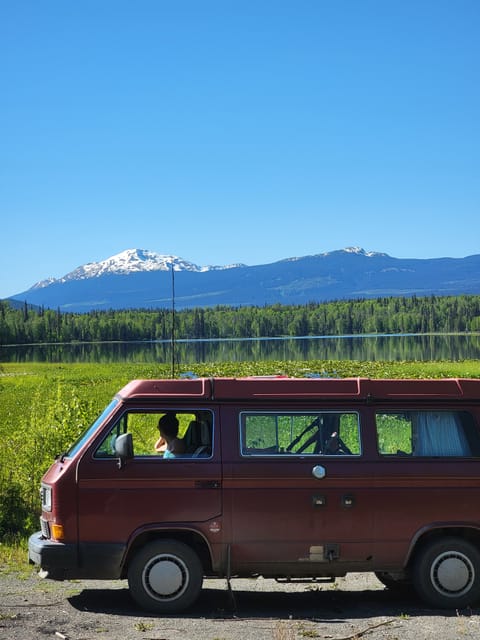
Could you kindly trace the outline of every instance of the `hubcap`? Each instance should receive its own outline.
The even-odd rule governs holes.
[[[186,590],[188,583],[188,571],[186,565],[178,557],[168,554],[161,554],[151,559],[144,569],[142,578],[143,584],[145,589],[152,598],[163,601],[176,599]]]
[[[460,552],[448,551],[437,557],[431,569],[431,577],[432,583],[437,591],[443,595],[449,597],[456,597],[461,596],[468,592],[472,587],[475,577],[474,567],[468,557]]]

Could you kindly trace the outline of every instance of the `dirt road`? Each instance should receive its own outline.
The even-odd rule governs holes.
[[[285,585],[269,580],[233,580],[231,596],[224,581],[206,581],[201,598],[192,610],[185,614],[167,618],[154,616],[140,610],[130,598],[125,582],[76,581],[57,583],[40,579],[35,573],[22,574],[11,572],[0,572],[0,638],[8,640],[40,640],[46,638],[57,640],[141,640],[297,640],[308,638],[335,640],[356,640],[362,638],[369,640],[467,640],[480,638],[480,609],[445,612],[425,608],[413,592],[403,596],[389,592],[370,574],[353,574],[333,584],[315,585],[295,584]]]

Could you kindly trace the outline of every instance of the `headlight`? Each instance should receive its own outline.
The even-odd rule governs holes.
[[[52,489],[50,486],[42,484],[40,492],[41,494],[41,505],[43,511],[52,511]]]

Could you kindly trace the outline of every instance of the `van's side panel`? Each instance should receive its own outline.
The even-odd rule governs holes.
[[[383,569],[393,568],[405,565],[415,541],[421,534],[434,529],[460,527],[480,530],[480,512],[479,508],[480,488],[480,462],[473,460],[445,460],[439,461],[422,459],[407,461],[390,460],[385,462],[379,462],[376,468],[374,514],[375,564]]]
[[[374,557],[376,566],[385,570],[396,570],[406,564],[417,540],[423,535],[434,530],[449,529],[454,533],[460,529],[478,533],[480,529],[480,459],[476,457],[416,457],[412,455],[385,456],[377,453],[372,491],[372,508],[374,516],[373,536],[375,541]],[[369,415],[368,422],[372,425],[371,433],[375,435],[375,414],[384,412],[421,411],[456,411],[461,410],[470,413],[478,432],[479,416],[477,407],[462,403],[437,402],[433,403],[401,401],[394,403],[378,404],[368,408]]]
[[[221,407],[222,428],[236,429],[233,437],[223,438],[225,508],[231,515],[231,555],[232,573],[245,574],[261,572],[265,575],[286,575],[297,576],[341,574],[346,569],[369,568],[373,555],[373,515],[370,498],[375,465],[359,456],[301,456],[289,455],[265,457],[248,457],[240,455],[239,416],[241,410],[259,410],[258,403],[238,407],[226,406]],[[316,464],[325,467],[326,478],[316,479],[312,472]],[[319,410],[318,404],[314,406],[295,403],[290,410]],[[262,403],[262,410],[275,410],[279,405]]]

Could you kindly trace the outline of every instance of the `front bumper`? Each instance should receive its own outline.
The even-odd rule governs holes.
[[[47,575],[45,576],[53,579],[60,580],[74,577],[78,577],[79,565],[78,548],[76,544],[66,544],[46,539],[41,532],[36,532],[30,536],[28,544],[28,557],[30,564],[37,564]]]
[[[122,564],[126,545],[117,543],[86,543],[81,545],[56,542],[48,539],[39,531],[30,536],[28,546],[29,563],[38,565],[42,570],[44,576],[54,580],[75,579],[119,579],[122,575]]]

